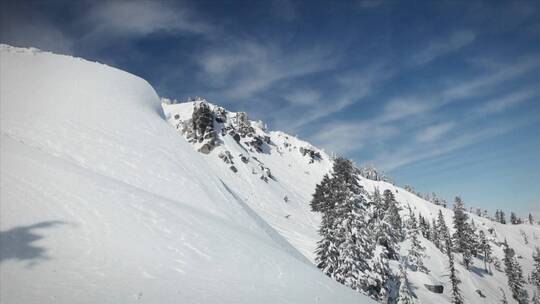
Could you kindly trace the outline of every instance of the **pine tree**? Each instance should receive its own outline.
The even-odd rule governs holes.
[[[336,222],[337,216],[335,212],[336,201],[345,200],[347,194],[345,191],[346,187],[334,176],[330,177],[326,175],[317,187],[311,203],[312,210],[318,212],[322,212],[322,218],[321,225],[319,229],[319,233],[322,238],[318,243],[316,250],[316,266],[329,276],[333,277],[338,265],[340,237],[337,233],[336,226]]]
[[[357,176],[357,170],[354,165],[352,161],[342,157],[339,157],[334,160],[333,169],[333,175],[337,177],[341,177],[347,185],[350,191],[351,191],[355,194],[359,194],[362,192],[362,188],[359,184]]]
[[[455,268],[454,260],[454,256],[452,252],[452,243],[451,239],[448,234],[445,240],[446,253],[448,257],[449,263],[450,279],[452,287],[452,304],[462,304],[464,303],[459,286],[461,282],[457,275],[457,271]]]
[[[529,222],[529,224],[532,225],[534,224],[534,219],[531,213],[530,212],[528,216]]]
[[[349,188],[346,180],[341,176],[336,176],[338,191],[342,196],[336,201],[335,210],[336,222],[335,230],[338,237],[338,244],[337,248],[339,253],[337,266],[332,276],[339,282],[356,290],[362,290],[364,286],[369,285],[364,272],[370,271],[367,259],[372,257],[372,241],[367,230],[367,225],[364,221],[362,207],[365,202],[365,198],[361,195],[356,196]]]
[[[511,212],[510,216],[510,220],[511,224],[516,225],[519,223],[518,220],[518,219],[515,213],[513,212]]]
[[[409,230],[410,247],[408,253],[408,261],[410,265],[414,271],[418,270],[422,272],[428,272],[427,268],[424,266],[423,261],[425,249],[421,244],[419,237],[420,237],[420,232],[417,223],[416,218],[414,214],[410,214],[411,227]]]
[[[446,250],[445,243],[446,238],[450,236],[450,233],[445,221],[441,210],[440,209],[438,215],[437,219],[437,223],[439,239],[442,240],[440,248],[443,253]]]
[[[479,237],[474,220],[471,220],[471,222],[468,226],[469,246],[471,255],[475,257],[478,257],[480,245],[480,241]]]
[[[441,245],[439,232],[439,228],[435,219],[434,217],[432,220],[431,229],[431,234],[430,232],[431,237],[431,240],[434,244],[436,247],[440,249]]]
[[[379,218],[383,217],[385,212],[387,208],[386,209],[385,203],[381,194],[378,187],[377,186],[374,190],[372,197],[372,204],[374,208],[374,212],[373,213],[374,217]]]
[[[505,213],[501,210],[499,210],[499,222],[502,224],[506,224],[506,217]]]
[[[427,239],[431,239],[430,232],[430,226],[428,221],[420,214],[419,213],[419,218],[418,223],[419,221],[419,227],[421,231],[423,237]]]
[[[520,304],[524,304],[528,303],[528,295],[526,290],[524,289],[525,281],[523,277],[522,270],[517,260],[514,256],[515,254],[514,250],[510,248],[505,239],[505,256],[504,260],[505,268],[505,272],[507,276],[508,281],[508,285],[511,289],[513,298]]]
[[[463,263],[468,270],[471,266],[472,260],[471,250],[470,243],[472,238],[471,234],[471,230],[468,223],[468,216],[465,211],[464,204],[459,196],[455,198],[454,211],[454,224],[455,232],[453,236],[454,241],[454,245],[456,252],[462,253],[463,257]]]
[[[330,199],[331,185],[331,180],[328,174],[324,174],[322,182],[316,185],[315,192],[312,199],[310,203],[311,211],[325,213],[334,208],[334,202]]]
[[[540,292],[540,248],[535,246],[535,250],[533,254],[534,267],[530,277],[531,277],[531,282]]]
[[[486,272],[491,273],[491,269],[488,271],[487,265],[491,263],[491,258],[492,250],[491,246],[488,241],[484,232],[484,231],[480,230],[479,235],[480,244],[479,248],[481,253],[483,256],[484,263],[485,269]]]
[[[504,304],[508,304],[508,301],[505,293],[503,289],[501,288],[498,289],[500,290],[502,294],[501,303]]]
[[[402,220],[399,214],[399,208],[393,194],[390,190],[385,190],[383,194],[384,198],[385,205],[388,206],[387,215],[386,214],[387,221],[391,226],[393,230],[394,235],[397,236],[397,240],[401,241],[404,237],[403,230],[403,225]]]
[[[403,263],[400,263],[399,267],[400,275],[400,283],[399,287],[397,303],[400,304],[414,304],[415,300],[414,295],[410,288],[410,285],[408,280],[406,267],[404,267]]]

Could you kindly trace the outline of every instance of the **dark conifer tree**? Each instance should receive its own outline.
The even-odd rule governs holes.
[[[453,236],[455,251],[463,254],[463,263],[468,270],[471,265],[472,261],[471,249],[470,244],[472,238],[471,235],[471,230],[468,223],[468,216],[465,211],[464,204],[459,196],[455,198],[454,211],[454,224],[455,232]]]
[[[485,269],[486,272],[491,273],[491,269],[488,270],[488,269],[487,265],[492,263],[491,262],[492,248],[488,241],[484,232],[484,231],[480,230],[479,235],[479,242],[480,240],[479,250],[480,252],[483,257]]]
[[[455,268],[454,260],[454,256],[452,252],[452,243],[451,239],[448,234],[445,240],[446,253],[448,257],[449,263],[449,268],[450,274],[449,276],[451,284],[452,292],[452,304],[462,304],[464,303],[459,286],[461,282],[457,275],[457,271]]]
[[[417,224],[416,218],[414,214],[410,214],[411,227],[410,227],[409,231],[410,247],[408,253],[408,258],[407,258],[409,265],[414,271],[418,270],[424,272],[428,272],[426,267],[424,266],[423,261],[425,248],[421,245],[420,236],[420,230]]]
[[[505,211],[500,210],[499,213],[499,222],[502,224],[506,224],[506,216],[504,212]]]
[[[504,259],[505,271],[508,281],[508,285],[512,293],[512,297],[520,304],[524,304],[528,303],[528,295],[526,289],[524,288],[525,284],[521,267],[515,257],[515,253],[513,249],[509,247],[505,239],[505,247],[504,251],[505,255]]]
[[[441,242],[439,232],[439,228],[438,226],[435,218],[432,219],[432,220],[430,236],[431,236],[431,240],[434,244],[436,247],[440,249],[441,245]]]
[[[331,198],[331,179],[328,174],[324,174],[322,182],[316,185],[315,192],[312,199],[310,203],[311,211],[325,213],[330,210],[334,209],[334,202]]]
[[[439,210],[437,221],[438,233],[441,244],[440,248],[442,252],[445,252],[446,248],[445,243],[446,237],[450,237],[450,233],[445,221],[441,210]]]
[[[510,217],[510,223],[514,225],[517,225],[519,223],[518,220],[518,219],[515,213],[513,212],[511,212]]]
[[[501,303],[504,304],[508,304],[508,301],[505,293],[503,289],[501,288],[498,289],[500,290],[502,294]]]
[[[540,292],[540,248],[535,246],[535,250],[533,254],[534,267],[531,274],[531,282]]]

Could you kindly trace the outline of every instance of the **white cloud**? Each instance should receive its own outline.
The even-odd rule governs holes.
[[[422,65],[432,61],[437,58],[458,50],[474,42],[476,38],[476,34],[472,31],[468,30],[463,30],[452,33],[450,36],[443,38],[439,40],[433,41],[424,48],[424,49],[413,56],[413,61],[415,64]]]
[[[283,97],[292,105],[304,106],[311,106],[319,103],[321,96],[320,92],[312,89],[306,89],[302,90],[295,90],[287,94]]]
[[[126,38],[136,36],[143,36],[162,31],[164,32],[196,34],[209,34],[213,32],[213,27],[196,16],[193,11],[189,10],[187,7],[175,5],[171,2],[147,1],[104,1],[92,7],[83,19],[83,21],[89,29],[83,39],[92,43],[103,43],[103,40],[108,40],[112,38]]]
[[[540,67],[540,62],[532,58],[510,65],[498,65],[497,68],[472,79],[462,80],[456,83],[447,83],[446,87],[436,88],[431,92],[394,98],[384,104],[380,113],[369,119],[344,122],[334,120],[320,127],[320,131],[311,137],[313,141],[333,151],[344,153],[356,152],[362,149],[368,144],[381,143],[377,147],[382,147],[379,158],[373,161],[384,169],[389,170],[423,159],[447,153],[459,148],[472,144],[478,140],[506,132],[513,127],[489,126],[478,132],[477,120],[479,115],[464,115],[459,125],[462,133],[458,138],[450,138],[446,135],[452,130],[457,127],[456,123],[449,121],[433,124],[433,120],[437,119],[441,121],[447,117],[446,113],[438,113],[434,111],[445,105],[481,95],[491,91],[498,86],[535,70]],[[484,114],[492,114],[539,92],[534,89],[511,95],[494,102]],[[408,134],[415,134],[412,141],[391,145],[387,143],[393,141]],[[399,152],[390,152],[397,148]],[[373,152],[373,145],[369,148]]]
[[[383,141],[396,135],[399,133],[399,129],[395,127],[387,125],[372,125],[368,123],[363,123],[346,122],[342,123],[332,123],[321,127],[321,131],[310,139],[319,144],[326,149],[333,152],[346,153],[356,151],[362,148],[367,144]]]
[[[417,132],[416,139],[417,141],[422,143],[431,142],[438,139],[450,131],[454,128],[455,124],[454,122],[444,122],[446,123],[441,123],[433,125],[430,126],[422,130],[418,133]]]
[[[372,162],[376,164],[382,169],[388,171],[398,168],[411,163],[448,153],[472,144],[510,132],[533,122],[532,120],[524,120],[522,121],[495,125],[475,130],[469,130],[456,137],[443,140],[445,141],[432,142],[431,145],[424,145],[410,144],[393,152],[380,153]]]
[[[473,113],[480,115],[485,115],[498,113],[534,97],[538,97],[540,94],[540,88],[534,88],[521,91],[514,92],[501,98],[495,99],[481,105],[473,110]]]
[[[343,73],[335,78],[335,86],[333,91],[322,94],[317,103],[310,104],[305,106],[301,109],[292,109],[288,107],[276,112],[276,121],[277,125],[295,132],[308,126],[313,122],[342,111],[353,104],[361,102],[367,97],[372,94],[376,87],[386,80],[394,75],[394,70],[382,63],[378,63],[367,67],[360,71],[356,71],[352,73]],[[297,115],[299,110],[303,113],[301,116]]]
[[[385,104],[383,111],[378,118],[374,120],[381,123],[385,122],[389,122],[397,120],[422,113],[426,111],[430,108],[430,104],[423,101],[423,99],[419,99],[416,97],[400,97],[391,100]]]
[[[205,53],[196,57],[203,71],[201,78],[212,84],[227,98],[238,101],[245,100],[270,87],[278,81],[306,75],[324,70],[334,65],[334,60],[330,58],[329,53],[320,49],[304,49],[294,53],[285,53],[277,44],[268,44],[264,45],[249,41],[239,41],[226,46],[216,45]]]

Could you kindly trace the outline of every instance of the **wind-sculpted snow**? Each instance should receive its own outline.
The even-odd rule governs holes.
[[[160,100],[147,82],[131,74],[103,65],[75,58],[2,45],[0,50],[1,150],[1,227],[0,303],[346,303],[371,302],[365,298],[332,281],[307,262],[269,226],[265,227],[259,218],[255,218],[222,183],[202,154],[197,152],[164,121],[158,111]]]

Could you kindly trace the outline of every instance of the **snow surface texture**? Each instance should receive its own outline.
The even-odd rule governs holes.
[[[180,103],[164,98],[162,105],[166,119],[185,137],[192,143],[195,149],[200,151],[207,141],[204,137],[201,141],[193,140],[190,135],[194,110],[207,105],[214,117],[219,117],[219,122],[215,121],[212,128],[216,135],[214,147],[210,152],[204,151],[203,156],[217,176],[227,181],[230,188],[243,198],[246,204],[289,241],[292,245],[313,262],[316,243],[320,238],[317,232],[320,219],[318,214],[310,211],[309,204],[315,186],[332,167],[332,161],[330,156],[306,142],[281,132],[268,131],[262,122],[249,121],[249,126],[253,129],[244,137],[233,140],[239,129],[237,117],[245,117],[244,113],[229,112],[200,98],[194,98],[188,102]],[[502,243],[506,238],[509,246],[515,249],[518,260],[524,271],[524,277],[528,276],[532,268],[532,256],[535,246],[540,246],[540,227],[527,224],[517,225],[503,225],[475,215],[469,214],[478,229],[483,231],[490,240],[494,256],[502,263],[504,255]],[[420,303],[451,303],[451,298],[447,255],[436,248],[432,242],[421,237],[422,244],[426,249],[424,263],[431,273],[414,272],[409,269],[409,278],[414,292]],[[514,302],[509,291],[505,273],[497,270],[491,264],[492,274],[485,272],[483,260],[474,258],[474,266],[468,271],[461,263],[461,254],[455,254],[456,265],[462,282],[460,286],[465,303],[499,303],[502,296],[499,288],[503,289],[510,303]],[[453,234],[453,211],[433,204],[403,189],[385,181],[376,181],[360,177],[360,184],[371,194],[377,187],[381,193],[387,189],[391,190],[402,208],[401,215],[404,221],[408,219],[408,208],[409,204],[416,216],[420,214],[430,222],[436,218],[440,209],[448,226]],[[437,294],[428,290],[425,285],[444,285],[444,294]],[[254,138],[266,138],[260,150],[251,144]],[[401,254],[406,257],[410,244],[408,240],[401,244]],[[264,167],[271,172],[273,178],[264,182]],[[398,263],[392,261],[391,266],[394,272],[398,274]],[[531,296],[534,289],[528,284],[528,291]],[[527,236],[528,244],[525,243],[522,233]],[[312,158],[313,154],[305,151],[313,151],[318,157]],[[231,163],[237,170],[230,170]]]
[[[103,65],[71,57],[1,45],[0,51],[1,148],[0,277],[0,303],[371,303],[371,301],[326,277],[251,208],[244,195],[215,173],[210,164],[160,116],[160,100],[151,86],[145,81],[131,74]]]
[[[75,58],[44,53],[34,49],[23,49],[0,46],[1,152],[1,234],[0,303],[7,303],[127,303],[372,303],[369,299],[332,281],[312,265],[318,235],[319,215],[310,211],[309,202],[315,186],[332,167],[332,161],[325,152],[285,133],[267,131],[263,123],[250,121],[242,114],[224,111],[207,102],[212,114],[220,112],[221,122],[214,121],[212,130],[192,129],[193,110],[205,101],[197,100],[186,103],[162,102],[163,112],[169,124],[162,118],[159,99],[149,84],[140,78],[107,66]],[[409,278],[420,303],[450,303],[446,256],[426,240],[421,238],[427,249],[425,262],[430,274],[409,271]],[[504,273],[494,270],[493,276],[482,271],[483,263],[476,259],[472,273],[460,265],[461,257],[456,255],[465,303],[499,303],[501,287],[513,304]],[[507,241],[515,249],[526,276],[531,270],[533,246],[539,245],[540,229],[529,225],[503,225],[471,215],[479,229],[495,228],[494,241]],[[403,208],[410,204],[414,212],[431,221],[441,208],[450,227],[453,211],[439,207],[389,183],[360,179],[367,191],[391,189]],[[430,293],[423,285],[441,282],[446,287],[443,294]],[[494,255],[502,260],[502,248],[494,245]],[[401,244],[402,253],[407,254],[408,241]],[[520,229],[528,236],[529,244],[524,243]],[[204,126],[208,121],[201,119],[197,125]],[[477,288],[487,297],[480,298]]]

